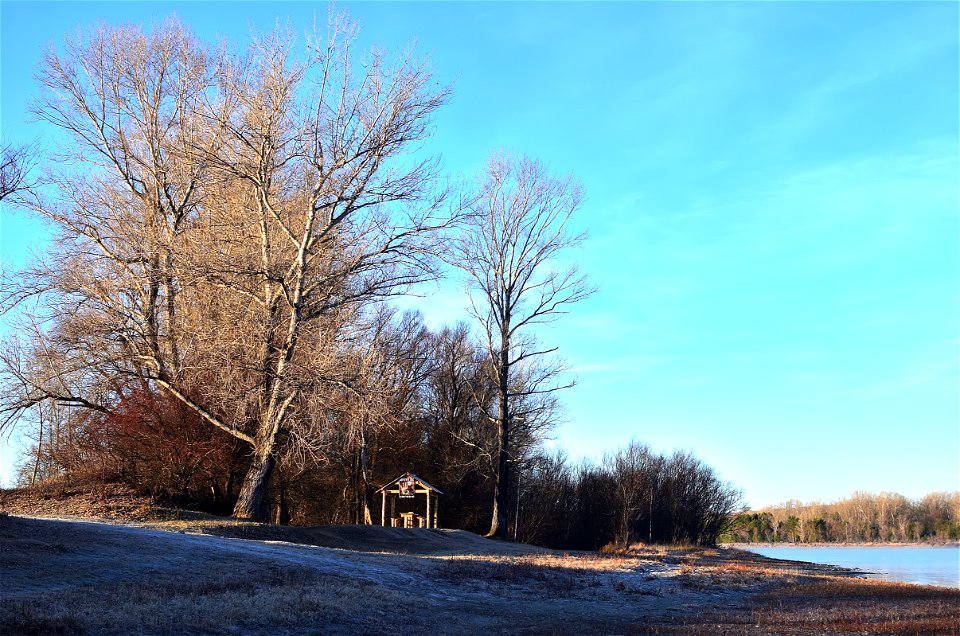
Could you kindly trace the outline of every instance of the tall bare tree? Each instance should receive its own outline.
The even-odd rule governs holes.
[[[308,440],[329,418],[309,414],[316,393],[333,386],[350,391],[352,378],[338,371],[345,325],[367,305],[435,275],[432,266],[442,231],[452,224],[436,162],[414,154],[429,135],[431,118],[448,94],[410,52],[394,57],[374,49],[359,65],[352,50],[358,27],[332,12],[326,34],[308,36],[304,56],[287,30],[256,37],[244,53],[207,47],[174,18],[145,33],[138,27],[97,27],[67,42],[61,55],[50,49],[38,74],[45,89],[34,111],[72,136],[71,161],[52,171],[59,194],[50,201],[34,197],[29,206],[54,222],[60,233],[60,250],[4,293],[7,308],[35,295],[48,297],[49,316],[69,322],[73,306],[89,334],[62,345],[93,364],[107,356],[123,377],[161,388],[194,410],[203,420],[249,445],[252,459],[233,514],[245,518],[264,518],[266,491],[281,445]]]
[[[507,507],[510,501],[512,435],[520,427],[531,426],[545,409],[528,407],[524,413],[513,412],[520,402],[546,398],[565,385],[559,384],[563,365],[551,356],[557,348],[540,346],[532,331],[535,325],[553,321],[593,291],[576,265],[560,270],[554,266],[563,251],[579,246],[586,236],[570,232],[569,221],[582,202],[581,187],[570,177],[558,178],[550,176],[542,164],[529,158],[499,154],[490,159],[477,196],[473,199],[469,229],[458,239],[456,265],[466,273],[471,292],[471,313],[481,324],[486,337],[490,372],[498,391],[497,414],[488,414],[497,427],[497,467],[491,525],[488,536],[506,538]]]

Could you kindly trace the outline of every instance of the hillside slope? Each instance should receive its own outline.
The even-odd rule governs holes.
[[[693,589],[679,576],[681,565],[624,558],[538,554],[510,556],[486,554],[463,555],[468,546],[485,540],[469,533],[441,533],[436,539],[411,536],[433,554],[409,555],[364,552],[289,543],[226,538],[104,523],[15,517],[0,515],[0,563],[3,573],[0,615],[1,633],[228,633],[269,630],[273,633],[382,633],[400,625],[407,630],[437,633],[520,633],[543,630],[546,626],[595,633],[620,631],[653,616],[665,617],[691,603],[718,609],[741,598],[746,588]],[[354,529],[348,540],[326,528],[323,535],[345,543],[361,540]],[[362,535],[378,534],[393,540],[391,529],[380,528]]]
[[[0,515],[0,634],[380,634],[394,632],[452,634],[735,633],[739,634],[896,633],[953,634],[960,623],[960,591],[860,581],[834,568],[767,559],[735,550],[639,549],[617,556],[563,554],[493,541],[463,531],[437,531],[348,526],[291,529],[212,518],[114,523]],[[259,540],[207,534],[264,535]]]

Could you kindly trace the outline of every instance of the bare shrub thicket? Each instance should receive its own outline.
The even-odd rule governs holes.
[[[557,548],[596,549],[608,544],[626,548],[634,543],[714,544],[734,513],[740,510],[740,492],[717,476],[713,469],[689,453],[683,452],[661,455],[638,443],[633,442],[623,448],[607,455],[599,465],[584,464],[572,469],[562,456],[538,457],[520,490],[518,536],[526,541]]]

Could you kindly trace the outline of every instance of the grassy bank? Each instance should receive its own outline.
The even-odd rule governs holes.
[[[495,542],[461,531],[412,531],[364,526],[282,528],[142,506],[130,501],[53,503],[53,497],[37,505],[58,515],[108,508],[114,513],[132,506],[138,514],[108,523],[0,515],[0,634],[225,634],[269,632],[273,634],[379,634],[394,631],[451,634],[584,634],[588,633],[655,634],[955,634],[960,633],[960,591],[858,580],[839,568],[768,559],[741,550],[651,547],[611,554],[554,552],[516,544]],[[28,502],[0,494],[0,509],[22,513]]]

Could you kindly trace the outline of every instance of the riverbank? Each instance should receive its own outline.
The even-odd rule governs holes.
[[[956,633],[960,620],[960,592],[919,586],[900,586],[860,580],[841,568],[770,559],[736,549],[642,548],[615,555],[553,552],[529,546],[491,541],[462,531],[406,531],[389,528],[346,526],[300,529],[208,519],[111,523],[0,515],[0,564],[5,575],[0,597],[0,633],[207,634],[269,631],[282,634],[371,634],[397,630],[446,634],[571,634],[594,633],[673,634]],[[237,537],[267,535],[255,540]]]

